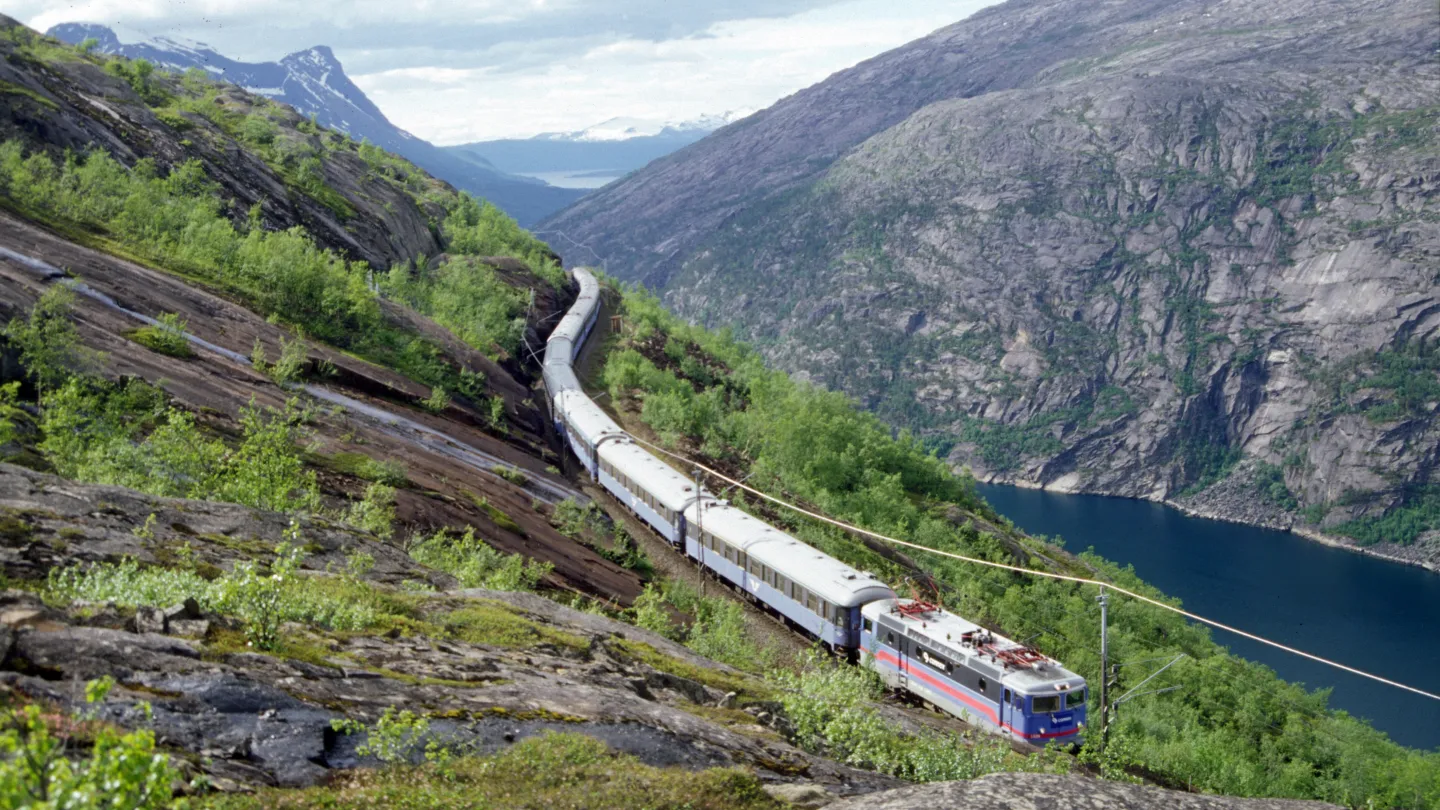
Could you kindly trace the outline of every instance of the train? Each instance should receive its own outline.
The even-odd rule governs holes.
[[[580,293],[546,341],[542,373],[554,427],[592,479],[685,556],[811,640],[848,661],[873,667],[889,686],[988,731],[1037,744],[1081,743],[1086,717],[1086,684],[1083,678],[1028,645],[1000,636],[927,601],[900,597],[875,575],[849,566],[725,501],[642,447],[586,394],[573,366],[602,312],[600,284],[588,267],[571,269]]]

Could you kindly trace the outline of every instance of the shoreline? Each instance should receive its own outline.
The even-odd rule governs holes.
[[[1230,515],[1213,512],[1186,505],[1173,499],[1120,494],[1111,492],[1050,487],[1031,480],[1005,480],[999,476],[979,477],[971,475],[977,482],[1070,495],[1086,495],[1121,498],[1159,504],[1176,510],[1189,517],[1206,519],[1246,526],[1289,532],[1312,542],[1394,563],[1420,568],[1440,576],[1440,563],[1406,557],[1398,554],[1359,545],[1345,538],[1325,533],[1312,528],[1295,525],[1295,521],[1282,525],[1270,522],[1248,520]]]

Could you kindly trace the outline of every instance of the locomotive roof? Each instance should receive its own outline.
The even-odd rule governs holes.
[[[902,627],[911,638],[922,638],[931,646],[974,669],[993,672],[1005,684],[1029,694],[1054,691],[1062,687],[1079,688],[1085,684],[1083,678],[1063,667],[1058,661],[1044,655],[1040,669],[1013,665],[1005,666],[997,653],[1012,653],[1033,649],[990,631],[964,618],[939,608],[907,615],[899,610],[900,606],[918,606],[923,604],[911,599],[898,598],[874,602],[865,606],[862,611],[866,617]],[[972,633],[989,635],[990,641],[985,648],[961,641],[965,636]]]
[[[893,597],[893,591],[871,573],[858,571],[735,507],[722,502],[707,502],[702,516],[704,530],[735,546],[765,565],[772,568],[833,604],[849,607],[861,604],[869,600]],[[686,510],[687,517],[692,523],[696,521],[696,509],[692,506]]]

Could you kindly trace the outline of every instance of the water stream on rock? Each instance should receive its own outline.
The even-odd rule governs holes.
[[[979,494],[1026,532],[1063,537],[1067,550],[1078,553],[1088,548],[1121,565],[1133,565],[1137,574],[1196,613],[1294,647],[1428,691],[1440,693],[1440,575],[1421,569],[1322,545],[1290,533],[1186,516],[1173,508],[1144,501],[1097,496],[1067,495],[996,485],[978,485]],[[1401,744],[1428,749],[1440,748],[1440,703],[1356,676],[1217,630],[1213,637],[1239,655],[1273,668],[1281,677],[1315,688],[1333,687],[1331,706],[1367,718]],[[1124,611],[1124,597],[1112,601],[1112,611]]]

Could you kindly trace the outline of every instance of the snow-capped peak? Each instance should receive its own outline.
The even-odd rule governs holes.
[[[677,134],[712,131],[742,118],[752,111],[729,111],[684,121],[662,121],[629,117],[617,117],[578,131],[554,133],[547,133],[536,137],[537,140],[549,140],[591,142],[621,141],[644,137],[654,137],[666,134]]]

